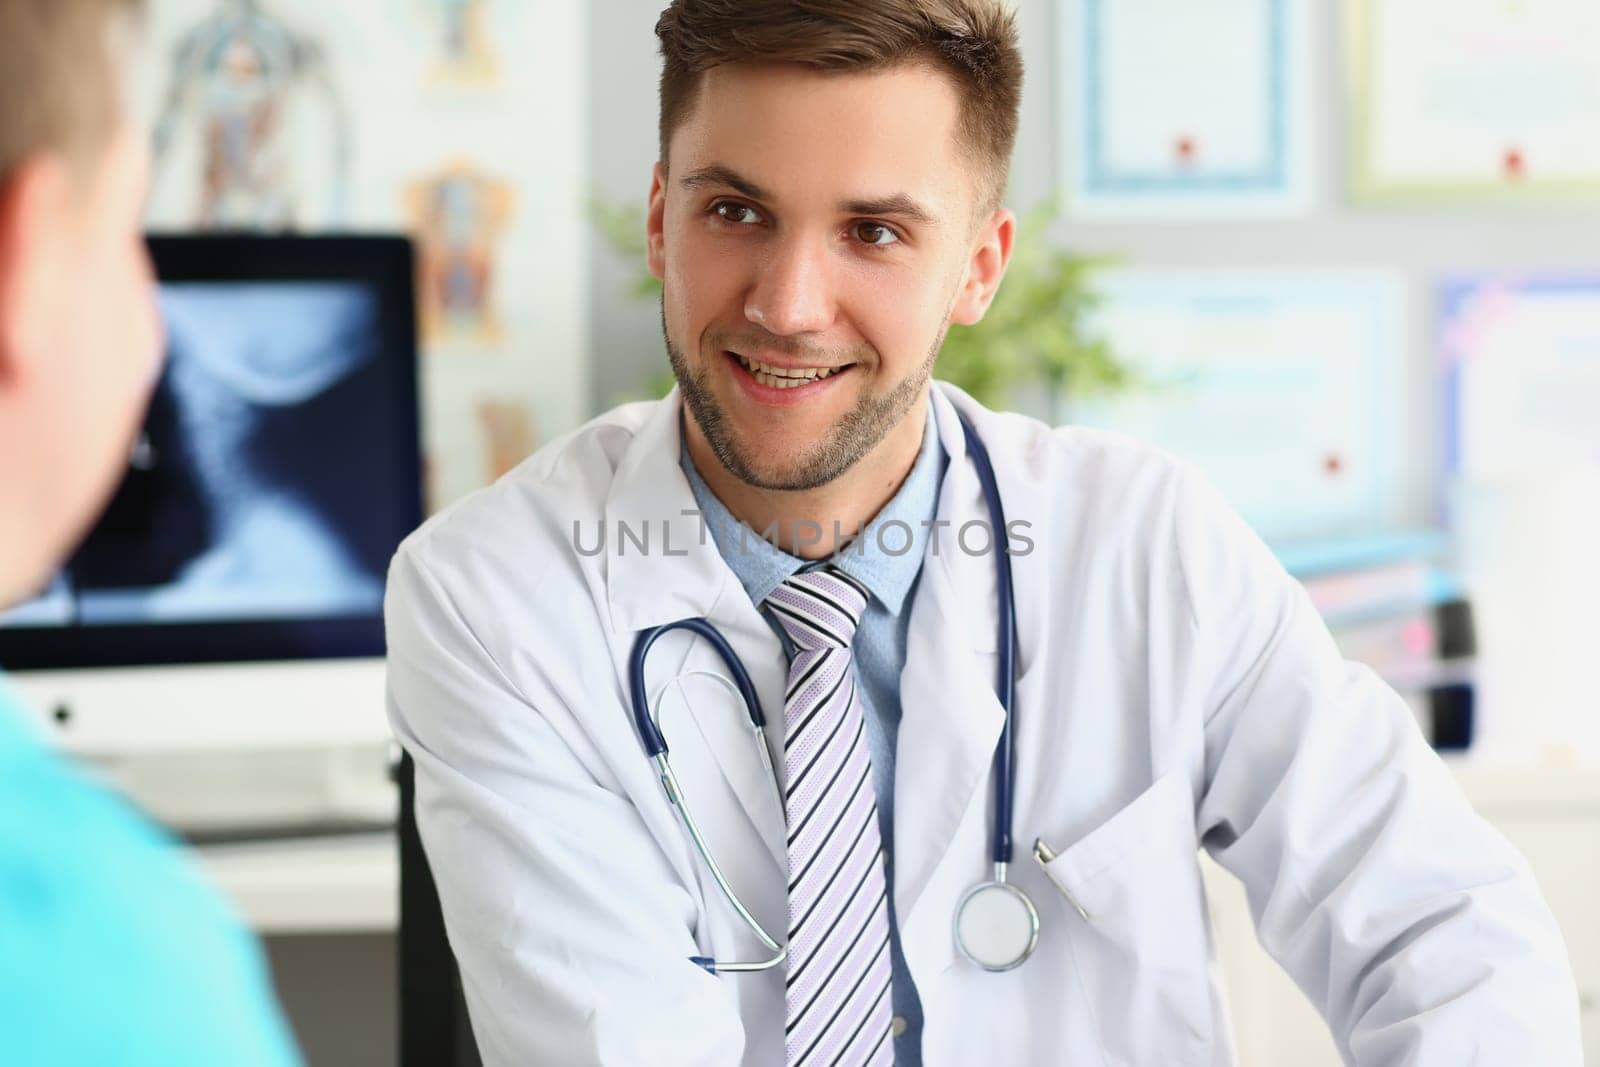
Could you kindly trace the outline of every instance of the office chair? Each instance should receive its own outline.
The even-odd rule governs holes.
[[[414,766],[409,754],[403,754],[396,770],[400,799],[399,812],[400,908],[399,933],[400,1067],[483,1067],[473,1037],[458,968],[447,939],[440,902],[417,828],[414,809]]]

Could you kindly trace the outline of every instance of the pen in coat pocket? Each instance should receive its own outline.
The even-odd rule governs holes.
[[[1058,853],[1041,838],[1036,837],[1033,849],[1035,859],[1043,868],[1056,858]],[[1090,915],[1065,887],[1052,875],[1050,880],[1078,913],[1085,922],[1091,921]],[[1046,869],[1047,876],[1051,873]]]

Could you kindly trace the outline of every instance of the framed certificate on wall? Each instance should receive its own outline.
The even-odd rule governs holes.
[[[1065,75],[1061,78],[1065,178],[1068,208],[1076,215],[1138,219],[1294,214],[1309,204],[1304,63],[1305,21],[1302,0],[1063,0],[1059,12]]]
[[[1123,396],[1073,404],[1072,422],[1133,434],[1198,464],[1259,534],[1277,544],[1372,534],[1404,525],[1402,435],[1407,383],[1404,362],[1404,287],[1398,276],[1385,271],[1347,270],[1255,271],[1131,268],[1108,273],[1100,285],[1102,300],[1095,328],[1136,371],[1141,387]]]
[[[1522,200],[1600,198],[1600,5],[1591,0],[1347,0],[1347,28],[1351,65],[1350,195],[1359,202],[1416,199]]]
[[[1600,272],[1527,276],[1472,275],[1450,278],[1441,285],[1438,335],[1445,393],[1446,469],[1452,474],[1476,480],[1541,477],[1562,469],[1581,466],[1600,472]]]
[[[1438,346],[1443,383],[1445,500],[1461,575],[1470,587],[1480,647],[1477,684],[1489,751],[1499,759],[1531,759],[1557,752],[1562,759],[1593,760],[1600,751],[1600,720],[1594,715],[1595,605],[1600,596],[1600,308],[1600,271],[1475,274],[1447,277],[1438,289]]]

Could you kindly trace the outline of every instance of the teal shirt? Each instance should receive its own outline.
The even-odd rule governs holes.
[[[75,770],[39,742],[0,684],[0,1062],[35,1067],[77,1067],[115,1064],[121,1067],[291,1067],[301,1062],[272,995],[267,966],[258,945],[174,843],[109,791]]]

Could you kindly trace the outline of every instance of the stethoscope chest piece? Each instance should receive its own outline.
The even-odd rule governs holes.
[[[964,893],[957,905],[954,922],[954,933],[956,944],[962,955],[986,971],[1002,973],[1021,965],[1034,951],[1038,940],[1039,920],[1037,912],[1028,896],[1012,883],[1001,881],[985,881],[973,886]]]

